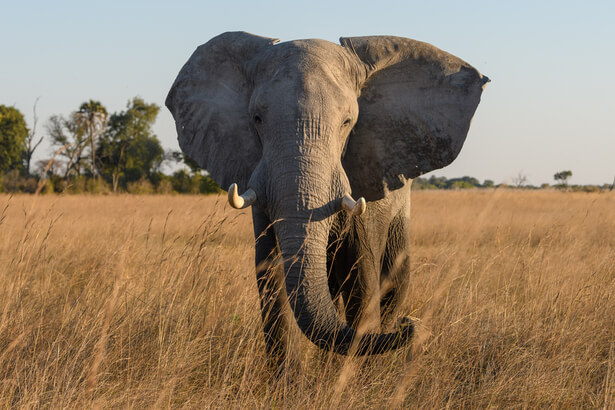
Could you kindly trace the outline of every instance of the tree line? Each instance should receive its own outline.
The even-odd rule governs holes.
[[[526,175],[521,172],[516,176],[511,179],[511,184],[502,183],[496,185],[493,180],[485,179],[482,184],[478,179],[468,176],[457,178],[448,179],[445,177],[430,176],[429,178],[419,177],[413,180],[412,190],[419,190],[439,189],[454,190],[458,189],[489,188],[524,189],[530,190],[551,188],[568,191],[581,191],[586,192],[611,191],[615,189],[615,179],[612,184],[594,185],[583,185],[569,184],[568,181],[573,175],[571,170],[566,170],[555,173],[553,177],[555,182],[553,185],[546,183],[536,186],[527,183],[528,179]]]
[[[177,151],[165,151],[152,129],[161,107],[135,96],[122,111],[110,113],[101,102],[93,100],[86,101],[67,116],[53,114],[46,123],[44,136],[38,136],[36,130],[38,121],[35,102],[32,128],[28,127],[22,113],[14,107],[0,105],[0,192],[70,192],[74,193],[83,192],[103,193],[109,192],[152,193],[212,193],[221,191],[213,180],[193,161]],[[48,140],[51,150],[46,157],[33,163],[33,155],[44,139]],[[162,172],[166,165],[166,169],[176,169],[168,174]]]
[[[71,193],[88,192],[96,193],[117,192],[142,193],[220,193],[220,188],[197,163],[178,151],[165,151],[152,129],[161,108],[155,104],[145,102],[142,98],[133,97],[124,110],[109,114],[105,106],[99,101],[91,100],[84,102],[68,116],[52,115],[45,125],[46,132],[42,137],[37,134],[38,119],[34,103],[32,127],[28,127],[22,113],[14,107],[0,105],[0,192],[67,192]],[[543,184],[539,187],[527,184],[527,176],[521,172],[513,178],[511,184],[497,184],[488,179],[481,182],[476,178],[467,176],[449,179],[435,176],[415,178],[412,189],[434,189],[510,188],[525,189],[554,188],[576,191],[591,191],[613,190],[615,183],[602,185],[569,185],[568,181],[572,176],[572,171],[566,170],[554,174],[555,185]],[[40,146],[44,139],[48,139],[51,150],[45,158],[32,163],[34,153]],[[174,170],[168,174],[163,173],[165,166]]]

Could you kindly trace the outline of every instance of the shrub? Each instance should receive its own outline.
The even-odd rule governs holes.
[[[32,177],[27,177],[20,175],[19,170],[12,170],[2,176],[0,182],[1,192],[18,193],[20,192],[25,193],[35,193],[38,186],[38,182],[36,178]]]
[[[464,189],[475,188],[476,186],[467,181],[463,180],[454,180],[450,186],[450,189]]]
[[[175,192],[173,188],[173,184],[171,182],[168,178],[163,178],[165,179],[161,179],[156,189],[156,193],[161,194],[171,194]]]
[[[77,194],[86,192],[87,178],[86,176],[79,175],[68,180],[63,183],[64,187],[62,191],[63,192]]]
[[[54,192],[59,193],[64,191],[66,185],[66,181],[61,177],[59,175],[51,174],[48,179],[52,185],[53,187]]]
[[[216,182],[208,176],[201,176],[200,183],[200,192],[206,194],[214,193],[218,193],[222,192],[222,190]]]
[[[137,181],[133,182],[129,182],[127,185],[127,191],[132,194],[150,194],[154,193],[154,188],[152,184],[149,180],[143,177]]]
[[[180,193],[189,193],[196,194],[200,192],[199,181],[195,178],[191,177],[187,171],[183,170],[180,170],[175,172],[171,178],[172,185],[174,190]]]
[[[53,194],[55,191],[54,182],[50,179],[45,179],[38,182],[41,183],[41,181],[43,185],[40,192],[43,194]]]
[[[582,190],[585,192],[591,193],[592,192],[602,192],[602,190],[599,186],[591,185],[586,185],[582,187]]]
[[[87,179],[86,188],[87,192],[94,194],[109,194],[112,190],[110,185],[102,178],[98,178],[94,179]]]

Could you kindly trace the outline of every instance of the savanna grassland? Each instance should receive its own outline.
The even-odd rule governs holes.
[[[293,337],[303,354],[287,374],[273,378],[265,358],[253,264],[252,230],[249,212],[230,210],[222,196],[0,196],[0,407],[109,408],[114,407],[372,408],[519,407],[615,408],[615,193],[590,194],[542,191],[414,191],[412,215],[412,290],[404,312],[420,320],[412,347],[392,353],[368,358],[346,358],[317,350],[297,332]]]

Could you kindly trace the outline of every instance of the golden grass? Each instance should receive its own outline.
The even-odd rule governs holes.
[[[389,408],[494,407],[615,408],[615,195],[550,192],[479,191],[413,192],[412,289],[405,312],[421,319],[412,348],[381,356],[349,359],[320,351],[298,335],[302,353],[300,366],[284,377],[272,378],[265,359],[253,263],[251,223],[248,211],[230,211],[222,198],[189,196],[0,196],[0,407],[184,407]]]

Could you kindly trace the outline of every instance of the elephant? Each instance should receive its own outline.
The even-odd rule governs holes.
[[[266,348],[270,357],[286,357],[290,345],[288,333],[294,320],[303,334],[316,346],[343,355],[381,354],[411,343],[414,331],[413,319],[397,316],[410,288],[409,244],[410,192],[412,179],[450,164],[459,154],[488,78],[460,59],[429,44],[406,38],[390,36],[341,37],[339,44],[317,39],[283,41],[242,32],[226,32],[198,47],[178,73],[165,101],[175,120],[179,144],[184,153],[198,163],[222,188],[227,186],[230,206],[240,209],[251,207],[255,244],[255,264]]]

